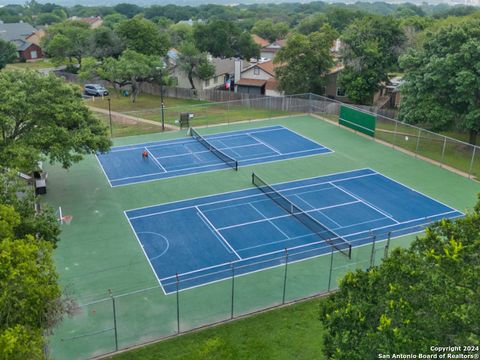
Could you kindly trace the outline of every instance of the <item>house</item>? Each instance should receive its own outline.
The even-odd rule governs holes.
[[[74,16],[69,19],[72,20],[79,21],[88,24],[90,29],[96,29],[103,25],[103,20],[101,17],[97,16],[88,17],[84,18]]]
[[[33,36],[37,31],[34,27],[27,23],[19,22],[21,23],[0,23],[0,39],[11,42],[16,46],[19,58],[29,60],[35,60],[43,58],[43,51],[37,42],[37,38],[40,34],[37,37]],[[33,37],[33,41],[29,40]]]
[[[252,38],[253,42],[262,48],[263,48],[269,45],[270,44],[269,41],[255,34],[252,34]]]
[[[277,86],[278,84],[275,75],[275,65],[272,60],[262,61],[246,66],[241,59],[235,62],[235,92],[273,96],[281,96],[282,92],[278,91]]]
[[[275,56],[276,53],[286,44],[286,40],[284,39],[280,39],[271,43],[266,46],[261,48],[260,53],[260,57],[265,59],[269,59],[272,60]]]
[[[204,80],[195,77],[193,80],[196,90],[202,90],[222,88],[224,89],[230,87],[230,83],[234,76],[235,70],[235,59],[229,58],[225,59],[209,57],[209,61],[215,66],[215,73],[211,78]],[[187,75],[177,64],[173,66],[172,75],[177,87],[184,88],[191,88],[191,85]],[[245,62],[244,66],[249,66],[251,63]]]

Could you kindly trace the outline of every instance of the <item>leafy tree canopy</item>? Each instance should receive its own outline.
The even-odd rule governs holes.
[[[17,57],[17,53],[15,45],[2,39],[0,39],[0,70],[4,68],[6,65],[15,61]]]
[[[274,60],[277,66],[275,71],[279,82],[279,88],[287,93],[299,93],[312,92],[321,93],[325,82],[325,77],[333,66],[334,62],[330,50],[332,44],[338,35],[336,31],[329,25],[324,25],[319,32],[314,32],[307,36],[297,33],[295,33],[288,37],[286,45],[279,50]]]
[[[47,28],[45,38],[42,40],[45,51],[56,63],[61,63],[66,59],[76,59],[80,67],[81,65],[83,57],[89,53],[90,49],[91,40],[93,32],[86,23],[78,21],[66,21],[61,23],[53,25]]]
[[[276,22],[274,23],[272,19],[265,19],[257,21],[252,29],[252,33],[256,34],[259,36],[272,42],[278,39],[283,39],[288,33],[290,28],[288,24],[284,22]]]
[[[378,357],[378,353],[400,354],[430,353],[430,345],[459,344],[472,345],[480,343],[480,330],[477,322],[480,317],[480,260],[480,201],[472,212],[463,219],[453,220],[443,220],[432,225],[426,231],[425,236],[414,241],[409,249],[396,249],[379,267],[347,274],[342,281],[338,292],[327,298],[321,309],[321,319],[326,326],[325,351],[328,358],[334,360],[344,359],[355,360],[373,359]]]
[[[124,41],[127,48],[141,54],[150,55],[158,55],[162,56],[165,55],[170,45],[168,37],[164,32],[160,32],[156,25],[151,21],[139,16],[137,16],[131,19],[123,21],[116,26],[116,32],[120,38]]]
[[[210,78],[214,75],[215,69],[213,65],[208,61],[207,54],[202,52],[196,48],[193,43],[184,43],[180,50],[178,61],[178,63],[181,69],[187,76],[191,85],[191,89],[195,89],[194,78],[198,78],[204,80]]]
[[[300,22],[297,27],[296,30],[302,34],[307,35],[313,32],[318,31],[319,31],[322,26],[329,21],[325,13],[317,13],[307,17]]]
[[[425,41],[422,50],[412,50],[401,58],[401,64],[407,73],[404,78],[406,82],[402,87],[402,96],[401,117],[409,122],[426,124],[435,130],[443,130],[457,127],[470,131],[470,142],[475,144],[476,136],[480,129],[480,98],[479,94],[480,74],[480,20],[472,20],[467,22],[451,25],[441,29]]]
[[[35,170],[37,162],[45,157],[52,162],[60,162],[65,169],[82,159],[83,155],[108,150],[111,143],[106,134],[106,129],[98,119],[92,115],[83,102],[78,87],[67,84],[56,76],[43,76],[35,72],[19,71],[2,71],[0,75],[0,126],[0,165],[5,167],[16,168],[27,171]]]
[[[380,87],[382,82],[388,82],[388,72],[395,67],[405,39],[405,37],[399,25],[393,18],[377,16],[373,16],[356,20],[346,29],[341,38],[344,44],[342,52],[342,56],[345,67],[340,76],[340,81],[348,96],[353,102],[364,104],[370,104],[374,94]]]
[[[220,20],[215,20],[205,24],[199,24],[194,27],[194,39],[196,47],[202,52],[208,52],[216,57],[236,57],[249,58],[259,54],[259,48],[256,46],[248,33],[244,32],[235,24],[231,22]]]

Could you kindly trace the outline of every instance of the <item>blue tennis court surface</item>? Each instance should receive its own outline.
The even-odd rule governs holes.
[[[189,137],[180,139],[114,147],[108,153],[97,155],[100,164],[111,186],[117,186],[190,174],[230,168],[225,162],[221,160],[197,140]],[[309,139],[282,126],[272,126],[239,131],[221,133],[205,137],[210,143],[227,155],[238,161],[240,166],[322,154],[332,152],[331,150]],[[144,159],[141,154],[145,150],[149,153],[149,157]]]
[[[275,266],[282,262],[284,249],[288,247],[289,259],[296,261],[329,253],[332,247],[256,187],[244,190],[126,211],[126,215],[165,293],[175,292],[176,286],[176,274],[179,273],[180,289],[187,289],[231,277],[231,263],[235,264],[235,274],[243,274]],[[358,170],[273,185],[275,189],[297,206],[356,247],[370,243],[376,234],[378,241],[386,238],[389,231],[395,232],[395,237],[421,231],[424,225],[439,219],[461,217],[462,213],[370,169]]]

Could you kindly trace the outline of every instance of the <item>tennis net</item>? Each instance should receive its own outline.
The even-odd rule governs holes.
[[[271,199],[288,212],[293,215],[296,219],[302,223],[328,244],[345,255],[351,258],[351,243],[326,227],[306,212],[294,204],[255,174],[252,172],[252,183]]]
[[[223,152],[214,146],[197,132],[197,131],[192,128],[190,128],[190,134],[193,138],[199,142],[210,151],[220,159],[235,170],[238,170],[238,161],[231,157],[227,155]]]

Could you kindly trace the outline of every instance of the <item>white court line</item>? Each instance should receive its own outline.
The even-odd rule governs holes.
[[[394,219],[391,214],[389,214],[382,210],[371,204],[367,201],[356,195],[341,187],[336,185],[332,182],[332,185],[343,191],[354,198],[359,200],[369,207],[385,216],[386,217],[392,220],[398,224],[401,223]]]
[[[263,219],[239,224],[232,225],[220,228],[219,230],[229,229],[232,228],[250,225],[253,224],[271,220],[275,220],[284,218],[288,217],[292,217],[295,216],[289,213],[287,214]],[[305,211],[305,213],[311,213],[322,210],[332,208],[339,207],[351,204],[352,204],[360,202],[356,200],[351,202],[344,203],[333,205],[327,207]]]
[[[275,266],[266,267],[256,270],[237,275],[238,277],[252,274],[258,272],[282,266],[284,264],[274,265]],[[291,264],[309,260],[319,257],[323,256],[330,255],[330,251],[325,253],[308,257],[301,259],[289,262]],[[227,280],[227,278],[202,283],[201,284],[189,287],[180,290],[178,291],[183,291],[199,287],[218,282]],[[182,276],[190,274],[207,270],[211,268],[224,266],[226,265],[230,265],[233,263],[225,263],[185,273],[182,274]],[[422,233],[424,232],[424,229],[392,237],[391,240],[410,235]],[[258,257],[283,252],[281,251],[277,251],[269,254],[264,254],[257,256],[246,258],[245,257],[244,261]],[[371,242],[362,245],[354,246],[354,248],[361,248],[367,246],[371,246]],[[175,278],[175,276],[169,276],[171,277],[162,278],[161,281],[169,280],[170,279]],[[427,225],[431,222],[414,225],[417,227]],[[321,250],[321,248],[314,248],[311,250],[306,251]],[[379,243],[387,241],[387,238],[382,240],[378,241]],[[308,245],[314,246],[320,243],[313,243]],[[244,266],[253,265],[255,264],[247,264]],[[437,216],[441,216],[439,215],[435,215],[431,217]],[[204,275],[209,277],[209,274]],[[276,259],[272,259],[268,261],[275,260]],[[375,232],[378,229],[374,229]],[[358,239],[363,241],[364,239]],[[306,247],[305,245],[300,247]],[[167,294],[175,293],[171,292]],[[167,283],[166,285],[171,285]]]
[[[366,168],[368,169],[375,172],[375,173],[388,179],[404,187],[409,189],[414,192],[422,196],[426,197],[435,202],[444,206],[448,208],[453,209],[465,216],[465,213],[462,212],[457,210],[446,204],[427,195],[408,186],[401,183],[402,182],[397,181],[392,178],[381,173],[379,173],[374,170],[370,168]]]
[[[255,188],[251,187],[229,191],[207,196],[204,195],[180,200],[172,201],[168,203],[160,205],[151,205],[130,209],[127,211],[134,211],[141,210],[179,203],[184,202],[188,202],[194,200],[201,199],[207,197],[216,197],[235,193],[247,191],[251,191]],[[374,173],[363,175],[359,175],[350,177],[347,179],[353,179],[366,176],[367,175],[374,175],[379,174],[368,168],[364,168],[362,169],[350,170],[333,173],[325,175],[309,177],[304,179],[290,180],[273,184],[272,186],[282,185],[294,182],[308,182],[309,180],[318,179],[331,176],[345,174],[366,170],[373,171]],[[330,184],[331,180],[302,186],[292,187],[295,188],[299,188],[319,185],[326,184]],[[216,201],[204,204],[213,204],[228,200],[222,200],[220,201]],[[244,196],[247,198],[252,196]],[[289,190],[289,188],[284,190]]]
[[[220,241],[224,247],[226,247],[227,251],[231,253],[233,252],[239,259],[242,259],[235,250],[229,243],[222,235],[219,231],[210,221],[203,213],[198,206],[194,206],[197,211],[201,219],[210,227],[211,227],[210,231],[211,231],[222,241]],[[229,248],[230,250],[227,249]]]
[[[116,146],[112,148],[109,152],[118,152],[123,151],[136,150],[141,149],[146,146],[155,147],[169,145],[182,145],[186,143],[194,143],[197,141],[191,137],[178,137],[178,138],[166,140],[160,140],[148,142],[123,145]],[[268,126],[248,129],[227,131],[220,132],[209,134],[204,135],[210,138],[226,138],[240,136],[245,136],[249,132],[265,132],[278,130],[285,127],[279,125],[270,125]],[[223,134],[231,134],[236,132],[237,134],[223,136]]]
[[[145,148],[144,148],[153,160],[157,165],[161,169],[165,172],[168,172],[154,156],[148,149],[146,146]]]
[[[303,138],[308,141],[313,143],[321,147],[331,151],[332,153],[335,152],[331,149],[303,135],[297,132],[296,131],[282,125],[279,125],[283,128]]]
[[[134,228],[128,216],[124,210],[124,214],[133,232],[136,239],[137,239],[138,243],[148,262],[153,272],[155,277],[161,288],[164,294],[167,295],[167,294],[164,289],[160,279],[158,277],[157,273],[146,252],[139,238],[137,233]]]
[[[108,176],[107,175],[105,170],[96,153],[95,156],[107,180],[111,188],[113,187]]]
[[[342,226],[340,224],[339,227],[332,229],[335,230],[343,230],[347,228],[356,226],[378,221],[383,220],[391,220],[383,216],[382,217],[371,220],[361,222],[354,224]],[[392,226],[395,224],[391,224]],[[351,236],[349,235],[348,235],[346,236]]]
[[[317,212],[318,212],[330,221],[336,225],[340,228],[342,227],[340,224],[335,221],[330,217],[323,213],[322,210],[317,210]],[[313,209],[315,209],[315,207],[311,204],[305,200],[301,198],[297,195],[296,196],[296,197],[305,203]],[[329,228],[327,227],[327,229],[331,229]]]
[[[256,193],[249,195],[234,198],[230,199],[224,199],[210,202],[202,203],[201,206],[210,205],[216,204],[224,202],[230,202],[234,200],[240,200],[255,197],[261,196],[263,193]],[[153,216],[164,213],[172,212],[172,211],[188,209],[195,205],[190,205],[183,207],[179,208],[155,212],[148,214],[132,217],[132,219],[135,219],[144,217]],[[324,184],[330,184],[331,186],[331,181],[324,181],[326,182],[304,185],[290,188],[286,189],[282,189],[281,191],[301,189],[319,185]],[[180,200],[161,205],[160,206],[170,205],[175,203],[186,202],[205,197],[206,196],[201,196],[185,200]],[[249,190],[253,190],[255,188],[247,188],[249,189],[238,190],[217,194],[212,196],[220,196],[243,191]],[[149,206],[132,209],[127,211],[132,211],[141,210],[145,209],[158,207],[160,205],[152,205],[154,206]],[[352,176],[350,179],[354,179],[366,176],[368,175]],[[276,186],[283,183],[275,184],[272,186]]]
[[[253,209],[258,213],[265,219],[281,233],[281,234],[286,238],[278,241],[284,241],[290,238],[287,234],[280,229],[276,224],[274,224],[271,218],[267,218],[263,213],[254,206],[251,204],[250,204]]]
[[[249,136],[260,143],[261,144],[262,144],[268,148],[275,152],[279,155],[283,155],[283,153],[282,153],[272,146],[267,144],[260,139],[256,137],[250,133],[247,135]]]

